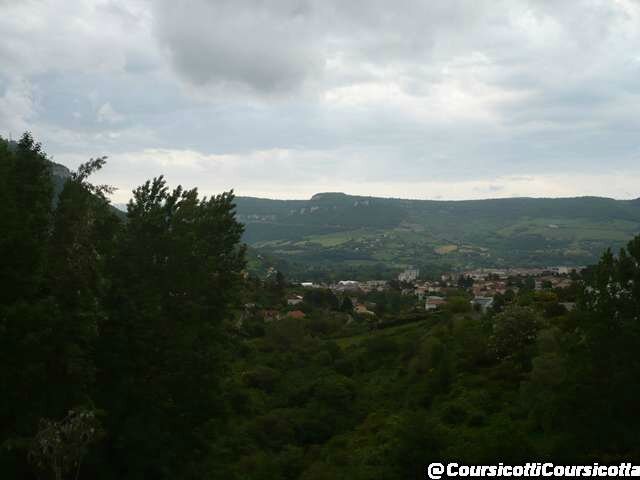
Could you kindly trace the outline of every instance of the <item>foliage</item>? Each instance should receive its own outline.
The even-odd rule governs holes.
[[[238,303],[245,251],[240,243],[243,227],[235,221],[232,192],[201,199],[196,190],[168,189],[162,176],[137,188],[123,224],[107,202],[111,187],[89,183],[89,177],[106,164],[105,156],[90,160],[54,185],[51,172],[55,167],[28,133],[16,145],[0,139],[0,222],[0,256],[0,349],[2,353],[0,415],[0,468],[8,478],[31,478],[39,470],[47,470],[57,478],[76,473],[79,459],[86,456],[84,473],[93,478],[171,478],[201,475],[208,467],[211,439],[224,408],[220,386],[225,375],[225,323]],[[107,434],[102,442],[87,450],[94,439],[82,429],[94,418],[89,412],[93,405],[105,412],[102,424]]]
[[[536,314],[533,310],[523,307],[516,307],[515,306],[507,309],[493,318],[493,334],[490,339],[491,347],[498,360],[511,359],[516,359],[521,362],[526,360],[529,356],[528,347],[532,345],[535,341],[540,322]]]
[[[74,477],[78,479],[83,458],[87,455],[89,445],[97,441],[103,433],[95,411],[81,408],[75,410],[71,410],[64,419],[57,421],[42,419],[40,423],[40,429],[35,436],[29,451],[29,458],[38,469],[45,471],[51,471],[56,480],[62,480],[67,474],[75,472]]]

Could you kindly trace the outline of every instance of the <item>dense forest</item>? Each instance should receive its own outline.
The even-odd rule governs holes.
[[[105,166],[106,158],[91,159],[58,186],[52,178],[52,164],[29,133],[16,143],[0,141],[0,475],[12,479],[389,479],[424,478],[424,466],[433,460],[484,463],[537,461],[614,463],[640,461],[640,424],[637,399],[640,392],[640,236],[616,253],[605,250],[598,264],[584,270],[572,291],[524,289],[503,298],[484,314],[472,310],[466,301],[450,301],[442,312],[421,315],[407,312],[400,293],[374,299],[386,324],[374,324],[353,312],[350,301],[327,292],[303,293],[304,318],[287,317],[268,322],[245,310],[247,303],[282,309],[290,286],[282,275],[264,280],[247,275],[242,225],[236,218],[233,192],[202,198],[195,189],[171,188],[160,175],[135,189],[124,219],[108,203],[109,186],[91,184],[91,175]],[[570,296],[577,308],[570,312],[559,305]]]

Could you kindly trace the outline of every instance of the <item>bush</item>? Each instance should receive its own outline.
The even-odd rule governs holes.
[[[385,336],[374,336],[374,337],[365,341],[365,347],[368,355],[388,355],[393,354],[398,352],[398,344],[393,338]]]
[[[279,380],[281,375],[277,370],[264,366],[258,366],[253,369],[246,371],[242,374],[242,380],[244,384],[250,387],[270,392],[272,391]]]
[[[467,313],[471,311],[471,305],[468,299],[464,297],[453,297],[449,299],[448,298],[447,303],[445,308],[449,311],[454,314]]]
[[[355,385],[353,381],[346,377],[336,375],[319,379],[314,386],[313,390],[314,398],[327,405],[335,409],[344,410],[348,410],[355,396]]]
[[[497,359],[501,360],[508,359],[512,359],[518,363],[523,364],[530,359],[532,353],[530,346],[534,344],[536,339],[536,335],[540,325],[539,319],[536,313],[532,310],[528,308],[518,307],[510,307],[503,312],[495,316],[493,322],[493,334],[490,340],[491,347]]]

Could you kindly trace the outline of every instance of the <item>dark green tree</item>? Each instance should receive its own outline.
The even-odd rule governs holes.
[[[341,303],[340,307],[340,311],[346,313],[353,313],[354,307],[353,302],[352,302],[350,297],[348,296],[344,296]]]
[[[0,256],[0,303],[5,305],[20,300],[31,300],[37,295],[43,280],[47,239],[50,232],[53,191],[51,177],[50,164],[39,143],[35,142],[31,134],[26,132],[18,143],[12,145],[2,139],[0,149],[0,169],[2,189],[0,207]]]
[[[338,310],[340,305],[340,301],[332,291],[327,289],[307,289],[303,296],[303,301],[305,305],[312,309],[319,309]]]
[[[55,300],[57,314],[50,315],[53,336],[51,342],[58,345],[59,352],[49,362],[49,379],[62,386],[57,412],[89,402],[95,374],[94,354],[99,335],[99,325],[107,315],[103,302],[107,281],[105,277],[105,263],[113,254],[113,242],[120,226],[117,216],[113,213],[106,195],[112,192],[112,188],[104,185],[95,186],[88,181],[89,176],[102,168],[106,162],[106,158],[102,157],[85,162],[67,179],[59,196],[53,218],[53,229],[47,252],[48,261],[47,270],[48,293]]]
[[[93,355],[98,335],[98,321],[104,313],[101,309],[101,286],[104,282],[101,265],[117,228],[117,220],[111,211],[105,196],[110,190],[106,187],[95,187],[88,182],[87,177],[104,164],[104,158],[93,160],[83,165],[66,182],[56,201],[52,202],[51,164],[29,135],[25,134],[18,145],[4,150],[2,164],[10,179],[7,197],[8,220],[11,224],[3,248],[7,248],[6,257],[15,259],[4,264],[2,281],[4,297],[0,309],[0,349],[4,354],[0,376],[4,394],[0,404],[4,440],[14,454],[15,464],[25,469],[26,448],[43,418],[60,418],[73,408],[84,405],[90,406],[95,368]],[[10,210],[19,206],[20,215]]]
[[[587,274],[580,297],[577,328],[574,335],[577,340],[570,357],[570,369],[575,390],[575,418],[576,438],[583,442],[588,442],[591,449],[607,453],[617,458],[639,458],[640,426],[635,415],[640,388],[637,381],[640,375],[640,361],[637,353],[640,346],[640,236],[637,236],[615,256],[609,250],[605,252],[597,266]]]
[[[490,339],[490,347],[497,359],[502,360],[509,359],[524,367],[528,366],[528,364],[533,354],[533,346],[535,342],[538,329],[540,328],[540,320],[536,312],[528,308],[522,307],[509,307],[493,318],[493,333]]]
[[[239,244],[243,228],[235,219],[232,191],[201,200],[196,190],[168,189],[163,178],[159,177],[137,188],[128,206],[127,221],[112,263],[112,288],[109,300],[111,315],[101,326],[100,387],[101,406],[108,411],[106,426],[110,434],[109,461],[117,478],[201,478],[210,443],[222,414],[220,380],[224,372],[224,346],[223,323],[238,300],[237,296],[244,266],[244,248]]]
[[[49,161],[37,142],[26,132],[18,143],[10,143],[0,139],[0,279],[0,392],[0,465],[3,475],[16,478],[27,473],[26,450],[29,438],[36,433],[38,420],[48,414],[47,390],[42,388],[47,382],[47,364],[51,351],[47,351],[50,328],[48,317],[55,309],[55,303],[42,300],[45,287],[46,249],[51,227],[52,189]]]

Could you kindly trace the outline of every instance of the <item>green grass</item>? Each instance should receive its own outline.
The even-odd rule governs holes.
[[[520,235],[540,235],[546,238],[571,241],[625,241],[637,231],[638,223],[622,220],[614,220],[606,222],[595,222],[582,219],[574,219],[538,218],[524,220],[496,231],[499,236],[508,237]]]
[[[367,238],[375,237],[376,233],[366,229],[351,230],[353,231],[339,232],[322,235],[314,235],[308,236],[302,241],[297,243],[300,245],[307,243],[313,243],[318,244],[324,247],[332,247],[341,245],[349,242],[355,240],[361,241]]]

